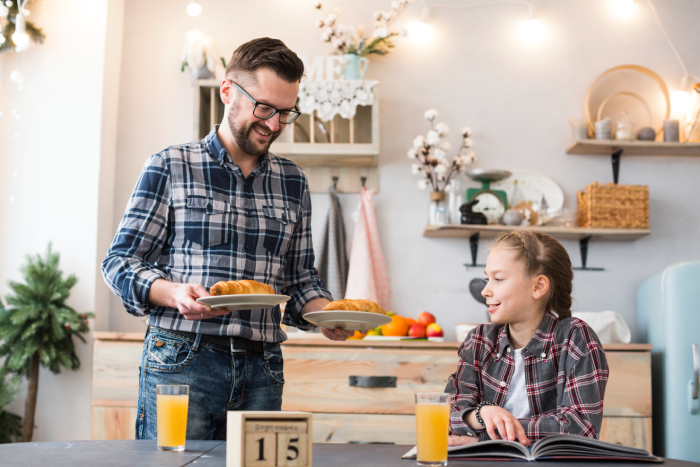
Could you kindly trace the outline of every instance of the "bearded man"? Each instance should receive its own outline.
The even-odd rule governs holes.
[[[188,439],[226,439],[226,413],[230,410],[280,410],[284,383],[281,344],[286,338],[280,323],[307,330],[312,326],[302,318],[305,313],[321,310],[332,298],[315,269],[310,225],[311,209],[308,185],[303,171],[291,161],[269,153],[270,144],[300,115],[295,105],[304,67],[298,56],[277,39],[259,38],[242,45],[233,54],[220,87],[220,97],[225,106],[223,120],[202,140],[170,147],[151,156],[142,171],[110,249],[101,266],[105,280],[130,314],[148,318],[140,375],[136,430],[136,439],[156,439],[156,385],[189,384]],[[276,292],[290,296],[283,318],[279,307],[238,311],[214,310],[195,301],[210,294],[206,290],[220,280],[255,280],[272,286]],[[326,338],[344,341],[352,332],[322,329]]]

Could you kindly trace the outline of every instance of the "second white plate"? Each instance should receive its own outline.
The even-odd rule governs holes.
[[[323,328],[332,329],[339,328],[348,331],[355,331],[353,330],[365,331],[373,329],[391,322],[391,317],[374,313],[355,311],[341,311],[335,310],[333,311],[321,311],[308,313],[304,315],[304,319],[313,324]]]
[[[271,308],[286,302],[292,297],[286,295],[268,294],[238,294],[236,295],[225,295],[202,297],[195,300],[214,309],[243,310],[260,309]]]

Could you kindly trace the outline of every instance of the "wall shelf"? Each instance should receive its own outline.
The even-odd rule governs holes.
[[[636,141],[600,140],[588,139],[590,140],[576,140],[567,147],[566,154],[599,155],[610,155],[619,150],[623,150],[625,154],[629,155],[684,156],[700,156],[700,143],[692,142],[670,142]]]
[[[648,229],[624,229],[590,228],[550,226],[516,227],[501,225],[453,225],[429,225],[424,228],[423,236],[430,238],[469,238],[472,262],[464,265],[468,268],[485,266],[476,263],[478,248],[478,242],[480,238],[494,238],[516,229],[542,232],[560,240],[572,240],[579,241],[582,267],[574,267],[575,270],[603,271],[603,268],[587,267],[587,259],[588,245],[590,240],[605,241],[633,241],[648,235],[652,232]]]

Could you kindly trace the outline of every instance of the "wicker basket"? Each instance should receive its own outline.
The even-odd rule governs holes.
[[[644,229],[649,228],[649,186],[621,185],[614,184],[600,185],[595,182],[586,187],[584,191],[578,191],[577,196],[578,204],[577,223],[579,227],[594,227],[617,228]]]

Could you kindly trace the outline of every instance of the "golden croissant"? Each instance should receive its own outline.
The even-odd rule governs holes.
[[[323,308],[323,311],[333,311],[337,310],[352,311],[361,311],[386,315],[385,310],[378,304],[370,300],[358,299],[359,300],[347,299],[331,302]]]
[[[239,281],[219,281],[210,288],[210,294],[214,296],[223,295],[246,294],[275,294],[274,289],[269,285],[253,280],[243,280]]]

